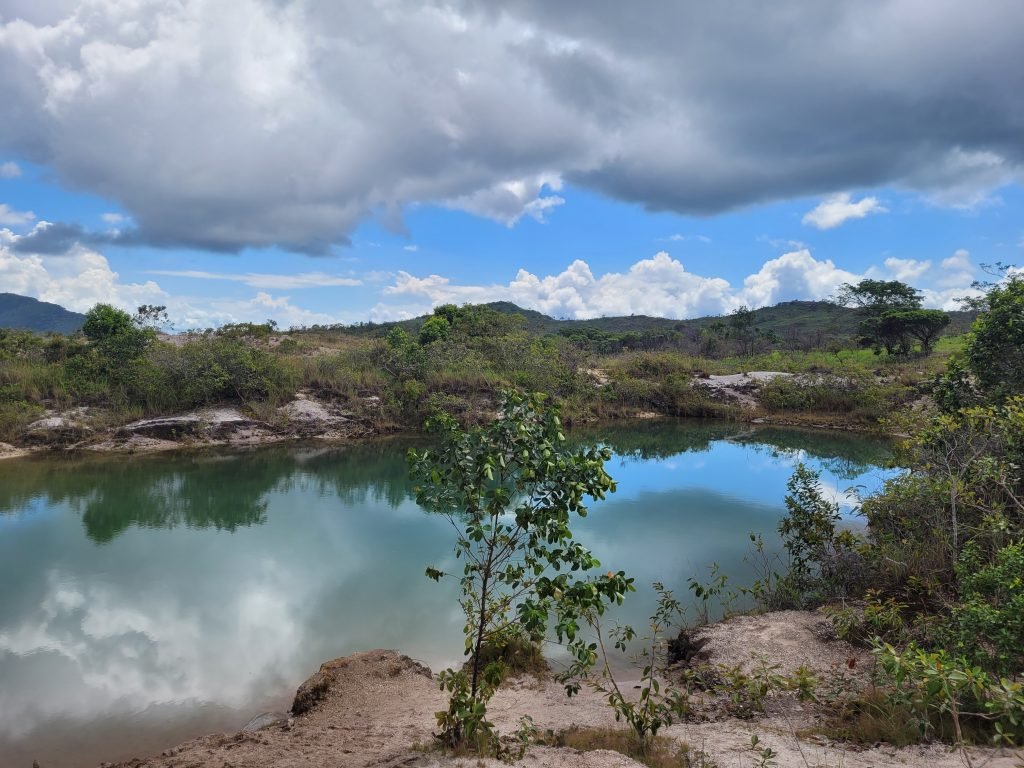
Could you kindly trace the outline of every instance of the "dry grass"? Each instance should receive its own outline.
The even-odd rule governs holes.
[[[703,751],[661,736],[651,739],[644,745],[639,743],[631,731],[622,729],[573,727],[556,733],[550,741],[552,746],[572,748],[584,752],[598,750],[609,750],[621,753],[651,768],[717,768],[717,764]]]

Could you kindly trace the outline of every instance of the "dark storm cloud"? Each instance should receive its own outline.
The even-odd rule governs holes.
[[[128,245],[139,244],[140,240],[135,232],[99,232],[87,230],[77,223],[56,222],[37,225],[32,231],[13,240],[9,248],[15,253],[26,253],[46,255],[65,255],[77,244],[93,247],[108,245]]]
[[[79,12],[66,2],[39,0],[0,12],[0,101],[12,117],[0,122],[0,149],[52,167],[66,183],[113,198],[133,214],[141,241],[230,251],[271,245],[324,254],[369,215],[394,223],[396,211],[413,202],[445,203],[506,222],[544,209],[534,195],[557,177],[651,208],[706,215],[770,200],[882,185],[910,188],[940,202],[969,204],[1002,184],[1020,179],[1024,153],[1024,3],[998,0],[969,5],[951,0],[704,2],[567,2],[463,0],[459,3],[224,0],[219,3],[93,0]]]

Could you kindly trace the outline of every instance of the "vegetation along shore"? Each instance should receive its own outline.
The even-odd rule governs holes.
[[[647,766],[954,764],[1016,765],[1024,728],[1024,341],[1024,279],[1011,274],[987,286],[969,333],[955,338],[900,338],[881,332],[896,314],[914,314],[915,291],[893,284],[847,286],[856,302],[861,349],[829,339],[825,349],[786,349],[741,311],[691,339],[680,329],[640,351],[593,332],[545,333],[538,318],[489,307],[441,307],[427,319],[384,328],[322,329],[277,334],[272,325],[235,327],[168,340],[146,325],[160,308],[142,308],[136,318],[102,305],[86,314],[81,338],[8,333],[4,339],[8,430],[19,444],[30,444],[43,407],[60,403],[61,415],[42,416],[67,446],[116,445],[277,439],[283,434],[324,434],[327,422],[339,437],[405,428],[427,413],[436,439],[408,455],[420,507],[451,519],[456,568],[425,567],[428,579],[456,579],[465,620],[466,664],[437,674],[392,651],[374,651],[329,662],[300,688],[289,713],[263,715],[237,735],[205,737],[128,765],[444,765],[495,760],[519,764]],[[634,578],[605,566],[573,536],[572,520],[616,487],[605,467],[610,450],[568,442],[563,421],[648,414],[755,418],[783,416],[907,432],[898,460],[907,470],[859,504],[868,525],[858,532],[843,525],[838,504],[823,494],[815,472],[799,464],[789,482],[779,553],[769,552],[757,530],[749,534],[757,579],[742,585],[717,572],[688,586],[702,610],[685,618],[679,598],[659,583],[647,630],[605,625],[606,608],[632,598]],[[555,396],[515,392],[544,383]],[[554,639],[562,650],[552,662],[544,649]],[[88,422],[104,413],[106,433]],[[726,621],[707,625],[717,611]]]
[[[791,302],[760,310],[739,309],[726,317],[680,321],[638,316],[564,322],[508,304],[439,307],[429,316],[397,323],[304,328],[281,331],[274,323],[233,325],[170,335],[159,330],[166,319],[161,307],[142,306],[134,316],[102,304],[80,318],[81,330],[71,334],[0,328],[0,455],[15,455],[36,447],[154,450],[182,445],[249,444],[301,437],[345,438],[419,429],[430,414],[441,409],[468,423],[483,423],[497,412],[499,392],[506,388],[548,392],[569,424],[609,418],[705,417],[903,433],[897,416],[924,406],[937,376],[963,345],[974,313],[921,310],[917,291],[898,281],[866,281],[846,287],[835,302]],[[69,329],[67,312],[47,324],[46,312],[18,301],[4,316],[8,324]]]

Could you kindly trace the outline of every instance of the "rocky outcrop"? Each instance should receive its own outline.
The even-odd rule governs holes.
[[[246,417],[236,409],[228,407],[210,408],[174,416],[136,421],[119,428],[118,433],[120,437],[142,436],[154,439],[175,441],[190,438],[200,440],[240,440],[256,438],[274,434],[277,430],[269,424]]]
[[[758,404],[756,394],[761,385],[778,378],[789,378],[795,375],[790,373],[774,371],[752,371],[735,374],[723,375],[712,375],[694,380],[696,385],[705,387],[723,400],[734,402],[745,408],[756,408]]]
[[[67,413],[55,413],[33,422],[27,426],[21,437],[21,442],[32,445],[47,444],[67,445],[79,442],[92,435],[94,431],[77,411]]]
[[[354,414],[334,404],[322,402],[300,392],[293,401],[279,408],[278,415],[287,430],[301,436],[316,436],[339,433],[346,434],[351,433],[358,425]]]

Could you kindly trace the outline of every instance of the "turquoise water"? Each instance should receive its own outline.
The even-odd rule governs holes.
[[[54,457],[0,462],[0,715],[0,766],[72,766],[151,753],[198,734],[236,728],[261,711],[288,706],[293,689],[325,660],[368,648],[394,647],[437,668],[461,660],[461,620],[454,585],[434,584],[423,576],[425,566],[452,563],[452,531],[445,520],[421,512],[412,499],[404,459],[409,442],[391,440],[342,447],[298,446],[140,457]],[[879,468],[890,458],[887,443],[861,437],[704,423],[654,422],[577,431],[571,440],[606,443],[616,452],[608,468],[620,488],[575,527],[579,538],[611,569],[624,569],[642,586],[659,579],[685,597],[687,579],[716,562],[739,583],[750,580],[748,532],[763,532],[772,547],[791,468],[801,460],[822,471],[823,487],[852,512],[851,486],[871,491],[894,471]],[[648,587],[629,599],[616,619],[642,625],[654,602]]]

